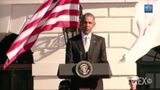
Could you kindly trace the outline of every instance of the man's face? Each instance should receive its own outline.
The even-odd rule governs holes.
[[[93,17],[91,16],[85,16],[84,20],[82,21],[80,25],[81,25],[82,32],[85,34],[89,34],[92,30],[95,25],[95,21]]]

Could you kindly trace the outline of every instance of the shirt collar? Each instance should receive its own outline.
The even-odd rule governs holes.
[[[92,33],[90,33],[87,35],[82,32],[81,31],[82,38],[87,37],[90,39],[91,39],[91,37]]]

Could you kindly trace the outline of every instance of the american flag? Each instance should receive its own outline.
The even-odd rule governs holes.
[[[79,19],[79,0],[47,0],[41,5],[33,15],[31,19],[24,27],[19,34],[19,35],[16,39],[12,44],[6,54],[8,58],[8,59],[3,66],[4,69],[8,67],[16,58],[18,56],[22,53],[29,49],[33,46],[36,41],[38,37],[41,32],[46,31],[52,30],[56,27],[78,27]],[[54,5],[53,3],[54,1]]]

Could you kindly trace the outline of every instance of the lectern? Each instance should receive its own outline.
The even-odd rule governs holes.
[[[73,78],[77,79],[77,78],[81,79],[85,80],[83,79],[94,78],[110,78],[112,74],[110,67],[108,63],[90,63],[86,61],[82,61],[76,64],[71,63],[69,64],[60,64],[59,66],[58,73],[58,77],[62,79],[75,79]]]
[[[112,74],[108,63],[92,63],[93,70],[91,74],[88,78],[91,77],[108,78],[110,78]],[[76,65],[78,64],[61,64],[59,65],[58,74],[59,79],[60,78],[67,79],[77,77],[79,77],[76,72]]]

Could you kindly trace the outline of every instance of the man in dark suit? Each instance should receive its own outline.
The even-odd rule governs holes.
[[[86,60],[92,63],[108,63],[106,53],[106,47],[105,40],[104,38],[99,36],[92,33],[92,29],[93,29],[96,23],[95,22],[95,17],[91,13],[87,13],[83,15],[81,19],[80,24],[81,33],[78,35],[68,40],[66,48],[66,63],[77,63],[83,60]],[[84,90],[103,90],[103,84],[102,79],[98,78],[89,78],[85,79],[81,78],[73,78],[75,79],[71,79],[71,83],[72,87],[73,90],[83,90],[84,87]],[[87,41],[87,45],[85,45],[86,43]]]

